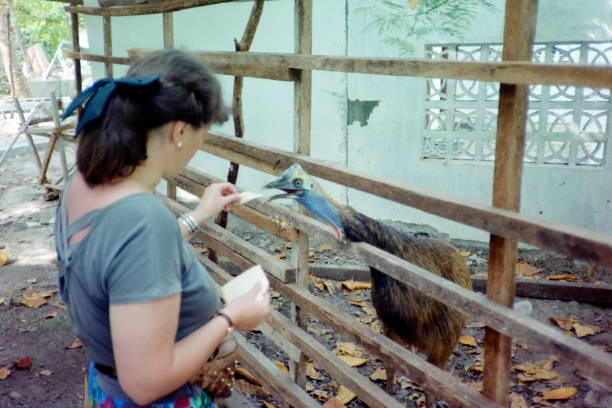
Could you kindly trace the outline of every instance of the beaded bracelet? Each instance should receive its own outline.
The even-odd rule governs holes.
[[[194,234],[197,230],[199,228],[197,223],[193,217],[188,213],[182,213],[178,218],[186,227],[190,235]]]

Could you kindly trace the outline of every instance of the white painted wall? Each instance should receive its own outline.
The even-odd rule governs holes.
[[[485,204],[491,201],[492,163],[445,163],[420,160],[425,82],[421,79],[314,71],[313,75],[312,156],[391,180]],[[524,173],[522,212],[612,235],[612,152],[609,147],[606,169],[572,169],[552,166],[544,168],[526,166]],[[386,45],[375,32],[365,29],[368,23],[366,15],[357,11],[363,0],[314,0],[313,23],[313,54],[385,57],[398,55],[394,49]],[[288,150],[293,150],[293,84],[250,78],[245,80],[243,102],[247,139]],[[612,2],[599,0],[540,0],[536,41],[579,40],[612,40]],[[240,38],[252,6],[250,1],[185,10],[174,14],[175,42],[178,49],[233,51],[233,38]],[[374,217],[430,224],[454,237],[488,240],[483,232],[363,193],[324,183],[331,195]],[[294,52],[293,0],[273,0],[266,2],[261,21],[251,51],[272,52]],[[129,47],[162,48],[162,16],[113,17],[113,55],[125,56]],[[502,42],[504,1],[495,0],[500,12],[495,14],[484,13],[477,16],[462,42]],[[347,99],[372,100],[380,101],[363,127],[358,123],[347,125]],[[198,154],[191,163],[222,178],[226,175],[228,162],[206,154]],[[241,167],[238,185],[257,191],[271,176]],[[87,17],[91,52],[103,54],[101,17]],[[231,100],[232,77],[220,76],[226,101]],[[422,51],[425,42],[457,42],[456,39],[438,37],[415,42],[416,49]],[[93,64],[94,77],[103,77],[103,64]],[[230,134],[234,133],[229,120],[220,130]],[[117,66],[114,74],[121,75],[126,69]],[[85,0],[86,5],[95,5],[98,0]]]

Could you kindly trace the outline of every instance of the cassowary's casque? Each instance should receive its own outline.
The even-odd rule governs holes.
[[[271,197],[271,199],[286,198],[294,199],[315,216],[328,223],[333,227],[338,239],[345,238],[354,242],[365,242],[391,253],[431,272],[467,288],[472,288],[469,272],[462,257],[454,247],[447,243],[433,239],[410,236],[364,215],[350,208],[341,206],[329,199],[312,177],[305,172],[299,164],[294,164],[272,182],[268,183],[265,187],[283,190],[287,193]],[[429,362],[443,369],[457,342],[465,320],[462,313],[411,288],[374,268],[370,268],[372,280],[372,298],[375,309],[383,324],[385,335],[404,346],[410,345],[426,353]],[[388,389],[393,386],[393,374],[389,371]]]

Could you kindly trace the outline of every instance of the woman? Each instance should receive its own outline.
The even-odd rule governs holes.
[[[55,235],[58,254],[60,292],[68,306],[74,330],[83,343],[91,361],[86,382],[86,402],[91,406],[213,407],[212,397],[189,382],[208,360],[231,329],[250,330],[263,320],[269,308],[269,297],[257,298],[259,286],[221,309],[217,287],[197,259],[187,240],[200,223],[240,198],[231,183],[209,185],[195,210],[177,220],[153,194],[161,178],[175,176],[195,154],[211,124],[226,120],[218,81],[198,60],[183,52],[172,50],[159,52],[136,62],[121,80],[100,80],[74,100],[65,116],[84,104],[76,132],[80,137],[77,154],[78,171],[66,186],[58,211]]]

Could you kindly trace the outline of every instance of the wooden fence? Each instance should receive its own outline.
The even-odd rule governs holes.
[[[296,243],[297,258],[292,263],[280,260],[211,222],[204,225],[197,234],[211,249],[242,268],[260,263],[271,277],[271,287],[296,305],[291,320],[274,311],[261,329],[292,359],[291,377],[286,376],[244,339],[240,338],[241,362],[259,378],[265,378],[266,387],[275,397],[296,407],[320,406],[303,390],[305,361],[308,357],[371,407],[400,407],[400,403],[354,369],[349,367],[307,332],[308,316],[315,318],[409,376],[425,389],[453,406],[472,407],[507,406],[508,398],[512,339],[549,352],[612,389],[612,358],[604,352],[549,326],[511,310],[515,292],[515,270],[519,241],[599,265],[612,266],[612,237],[519,214],[528,84],[556,84],[609,88],[612,83],[612,68],[599,66],[539,64],[529,62],[536,18],[537,0],[506,1],[503,56],[501,62],[461,62],[395,58],[360,58],[312,55],[312,0],[295,0],[296,54],[197,52],[221,74],[295,82],[295,152],[284,151],[220,134],[209,133],[202,150],[238,164],[276,175],[295,162],[301,164],[310,174],[487,231],[491,233],[489,271],[486,296],[470,291],[370,245],[337,242],[330,228],[302,214],[255,201],[228,209],[231,213],[282,239]],[[500,82],[500,91],[492,206],[480,205],[453,197],[383,180],[344,167],[332,165],[310,157],[311,70],[407,76],[464,79]],[[484,392],[479,393],[348,315],[308,291],[308,235],[318,234],[340,249],[359,254],[365,262],[404,283],[484,321],[487,325],[485,343]],[[155,50],[132,49],[127,56],[112,56],[111,17],[121,18],[138,15],[163,13],[163,38],[166,49],[173,46],[172,11],[223,3],[231,0],[174,0],[137,6],[108,8],[84,7],[68,0],[66,8],[73,22],[73,46],[63,52],[78,62],[82,60],[104,62],[107,76],[112,76],[112,64],[126,64]],[[174,201],[177,187],[199,196],[207,185],[218,179],[190,167],[169,180],[168,196],[161,197],[176,214],[187,210]],[[104,55],[81,53],[77,31],[79,14],[98,15],[103,19]],[[201,261],[220,284],[231,277],[219,264],[201,255]],[[77,63],[75,78],[80,89],[80,68]]]

